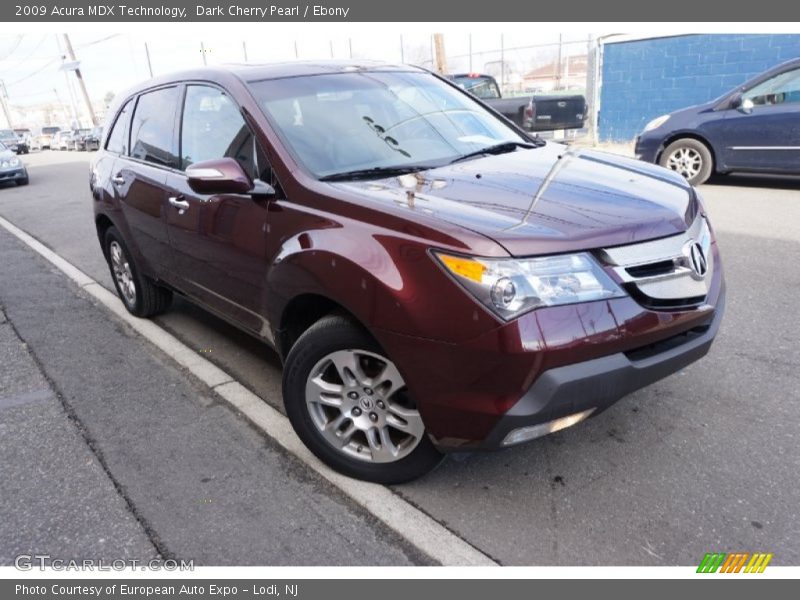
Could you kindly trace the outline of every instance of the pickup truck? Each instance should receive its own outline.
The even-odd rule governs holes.
[[[517,97],[503,98],[495,78],[490,75],[475,73],[463,73],[446,76],[455,84],[468,91],[525,130],[533,132],[583,128],[587,110],[585,97],[581,95],[568,94],[537,94],[530,97]]]

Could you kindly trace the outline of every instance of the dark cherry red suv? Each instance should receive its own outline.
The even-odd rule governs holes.
[[[111,114],[91,176],[98,236],[120,296],[130,312],[143,318],[165,310],[176,291],[274,347],[284,361],[283,393],[286,411],[299,436],[318,457],[345,474],[378,482],[400,482],[423,474],[439,462],[443,452],[506,447],[567,427],[602,411],[622,396],[684,367],[707,353],[722,318],[724,285],[717,245],[697,192],[676,173],[643,163],[533,139],[450,81],[414,67],[336,62],[203,69],[151,80],[123,95]]]

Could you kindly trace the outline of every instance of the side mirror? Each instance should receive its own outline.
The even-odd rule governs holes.
[[[194,163],[185,170],[189,187],[198,194],[244,194],[250,192],[254,186],[253,182],[236,160],[232,158],[221,158]]]
[[[754,104],[752,100],[748,98],[744,98],[742,93],[740,91],[731,98],[729,105],[731,109],[736,109],[743,113],[748,114],[753,111]]]

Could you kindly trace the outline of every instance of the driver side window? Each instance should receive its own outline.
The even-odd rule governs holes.
[[[234,158],[253,179],[261,179],[269,183],[271,179],[271,170],[265,155],[240,113],[236,104],[222,91],[214,87],[198,85],[187,86],[181,128],[181,170],[185,169],[196,162],[227,157]]]
[[[800,103],[800,69],[795,69],[775,76],[755,86],[743,94],[743,97],[752,101],[755,106],[764,106],[788,103]]]

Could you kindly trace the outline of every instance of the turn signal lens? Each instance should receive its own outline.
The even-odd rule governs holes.
[[[472,259],[441,254],[442,255],[438,255],[441,260],[450,271],[455,274],[473,281],[481,283],[483,274],[486,269],[484,265],[477,261]]]

